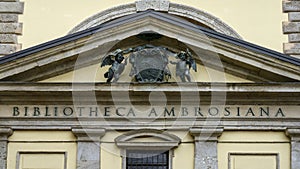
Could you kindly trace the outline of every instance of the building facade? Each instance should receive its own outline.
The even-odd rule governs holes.
[[[300,169],[299,157],[300,141],[299,104],[300,96],[300,61],[298,57],[298,36],[297,21],[299,6],[298,1],[263,1],[274,8],[257,10],[261,17],[256,18],[257,23],[253,23],[250,16],[246,25],[239,24],[237,19],[244,16],[231,16],[230,11],[244,11],[241,2],[234,3],[229,0],[221,7],[213,2],[201,2],[189,5],[162,0],[142,0],[120,4],[107,4],[96,6],[96,2],[76,2],[72,4],[58,6],[55,1],[32,2],[0,1],[0,38],[0,54],[5,56],[0,57],[0,118],[0,168],[7,169],[112,169],[238,169]],[[57,13],[64,11],[66,15],[52,23],[50,16],[58,15],[52,11],[46,22],[51,24],[44,35],[32,32],[31,26],[45,26],[36,14],[42,10],[45,16],[54,5]],[[286,21],[279,28],[274,26],[281,18]],[[257,24],[264,20],[272,29]],[[257,31],[265,29],[266,39]],[[278,52],[283,42],[285,54]],[[274,20],[268,20],[268,13],[273,14]],[[58,38],[65,28],[67,34]],[[17,15],[25,13],[19,20]],[[68,17],[71,21],[62,23]],[[77,13],[72,13],[71,5]],[[289,36],[283,35],[281,28]],[[269,46],[270,49],[255,44]],[[26,47],[20,51],[21,44]],[[45,3],[42,8],[38,3]],[[286,18],[284,12],[290,16]]]

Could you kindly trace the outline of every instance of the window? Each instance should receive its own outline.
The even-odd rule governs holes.
[[[161,152],[163,151],[154,151],[136,150],[127,150],[126,161],[126,169],[169,169],[169,151]]]
[[[180,138],[176,136],[165,131],[150,129],[142,129],[138,130],[131,131],[117,137],[115,140],[116,145],[121,148],[122,162],[122,169],[172,169],[172,165],[173,151],[181,142]]]

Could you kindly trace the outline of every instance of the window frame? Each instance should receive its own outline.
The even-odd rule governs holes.
[[[173,149],[177,147],[180,144],[181,140],[180,138],[174,135],[164,131],[160,130],[144,129],[140,129],[142,130],[137,130],[131,131],[116,138],[115,141],[116,145],[121,149],[122,165],[122,169],[127,169],[127,151],[160,151],[165,152],[163,151],[168,151],[168,169],[172,169],[172,168],[174,153]],[[155,138],[159,140],[160,141],[155,141],[143,142],[137,141],[139,137],[140,138],[144,138],[146,137]]]
[[[167,152],[168,159],[167,160],[167,169],[172,169],[172,164],[173,160],[172,162],[173,154],[173,150],[152,150],[148,149],[150,150],[133,149],[126,149],[124,154],[127,154],[124,156],[122,156],[122,169],[127,169],[128,165],[127,167],[127,159],[128,151],[136,151],[147,152],[151,152],[155,151],[165,153]]]

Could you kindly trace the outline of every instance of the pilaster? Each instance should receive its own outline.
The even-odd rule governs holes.
[[[8,138],[11,134],[12,136],[13,131],[9,128],[0,128],[0,169],[6,169],[7,167],[7,154],[8,142]]]
[[[299,169],[300,167],[300,159],[299,161],[300,155],[300,129],[287,129],[285,134],[291,138],[291,169]]]
[[[1,56],[16,52],[16,51],[21,50],[21,44],[18,43],[17,37],[22,34],[22,30],[23,26],[21,22],[20,24],[17,17],[21,14],[23,14],[24,8],[24,2],[20,2],[19,0],[0,0],[0,56]]]
[[[283,10],[283,12],[288,14],[288,21],[284,21],[283,24],[283,33],[287,35],[288,35],[288,43],[284,43],[283,46],[284,53],[292,56],[298,58],[300,58],[300,28],[299,30],[300,22],[300,0],[283,0],[282,6]]]
[[[100,143],[101,137],[105,134],[105,130],[101,128],[83,128],[85,129],[79,128],[73,128],[72,131],[77,138],[77,169],[88,169],[86,168],[93,169],[100,169],[101,150]]]
[[[223,130],[223,128],[191,128],[190,130],[190,134],[194,136],[195,145],[194,166],[195,169],[202,169],[206,168],[213,169],[218,169],[217,151],[217,147],[218,137],[222,134]]]

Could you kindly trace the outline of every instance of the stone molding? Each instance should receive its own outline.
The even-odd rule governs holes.
[[[219,127],[204,127],[202,128],[190,128],[190,134],[194,136],[195,143],[194,152],[194,169],[204,168],[217,169],[218,169],[218,157],[217,159],[218,152],[217,154],[218,149],[217,147],[218,137],[222,134],[223,130],[223,128]]]
[[[101,137],[105,134],[105,129],[101,128],[72,128],[73,135],[74,134],[77,138],[77,165],[76,169],[87,169],[85,168],[100,169],[101,167],[101,146],[100,141]]]
[[[115,142],[117,146],[126,149],[134,148],[147,149],[164,149],[169,150],[173,148],[178,146],[180,144],[181,140],[180,138],[172,134],[166,132],[166,131],[150,129],[142,129],[138,130],[134,130],[127,133],[116,138]],[[148,137],[155,138],[162,141],[148,142],[144,142],[130,141],[136,138],[140,138],[141,137]]]
[[[291,141],[300,142],[300,129],[298,128],[296,129],[287,129],[286,131],[286,135],[291,138]]]
[[[164,36],[175,39],[181,37],[178,41],[193,46],[195,51],[206,49],[208,50],[207,55],[202,56],[208,66],[219,68],[219,64],[211,59],[215,57],[216,53],[222,58],[233,62],[223,62],[225,72],[253,81],[261,82],[268,81],[287,81],[287,78],[300,79],[299,66],[292,63],[283,61],[262,53],[257,53],[246,48],[242,48],[236,45],[225,42],[220,39],[211,38],[208,40],[199,30],[188,27],[190,31],[182,31],[181,23],[176,24],[171,22],[162,20],[159,16],[155,17],[149,15],[149,17],[145,14],[143,19],[133,21],[128,21],[128,23],[113,23],[113,26],[117,26],[114,30],[110,29],[103,29],[92,36],[86,36],[71,42],[61,44],[51,48],[33,53],[17,59],[18,65],[14,61],[3,63],[0,72],[0,79],[4,79],[8,81],[14,81],[18,80],[25,81],[39,81],[65,73],[74,69],[75,59],[79,54],[86,54],[95,50],[100,46],[115,43],[121,39],[125,39],[145,31],[150,31],[163,32]],[[104,53],[88,55],[89,59],[85,59],[79,63],[78,67],[83,66],[88,66],[99,62]],[[61,66],[57,66],[58,61],[62,61]],[[105,53],[106,48],[100,51]],[[252,70],[249,73],[249,67]],[[234,66],[238,64],[240,66]],[[32,59],[27,58],[32,57]]]
[[[20,2],[19,0],[3,0],[1,1],[0,2],[0,51],[0,56],[1,56],[13,53],[18,51],[21,50],[21,44],[18,43],[17,38],[18,35],[22,35],[23,25],[23,24],[18,22],[18,16],[24,12],[24,2]]]
[[[78,141],[81,142],[100,142],[101,137],[104,136],[105,132],[105,129],[101,128],[72,128],[72,131],[77,138]]]
[[[300,155],[300,128],[290,128],[286,129],[286,135],[290,137],[291,139],[291,169],[299,169],[300,167],[300,163],[299,159]]]
[[[0,141],[7,141],[9,136],[11,136],[13,134],[13,130],[11,128],[7,128],[1,127],[0,130]]]
[[[223,133],[223,128],[215,127],[217,128],[191,128],[190,130],[190,134],[195,137],[194,138],[195,141],[208,142],[215,142],[217,141],[219,136]]]
[[[8,142],[8,138],[11,134],[12,136],[13,130],[11,128],[5,127],[0,127],[0,168],[2,169],[6,169],[7,167],[7,154]]]
[[[151,9],[153,10],[167,12],[179,16],[195,20],[205,25],[218,32],[240,39],[242,39],[242,37],[230,27],[219,19],[210,14],[198,9],[192,7],[174,3],[172,3],[167,0],[139,0],[139,1],[111,8],[94,15],[85,20],[73,28],[69,33],[69,34],[81,31],[101,24],[115,19],[124,16]]]

